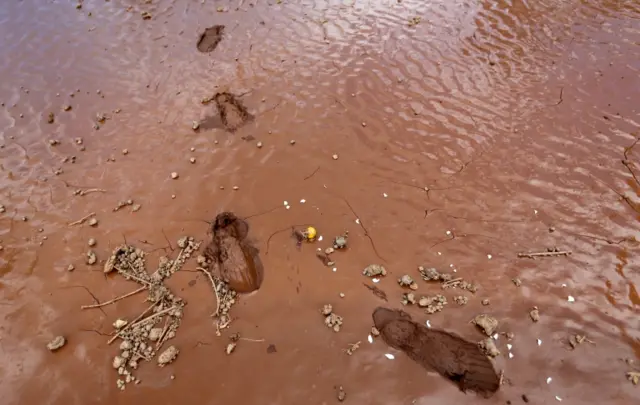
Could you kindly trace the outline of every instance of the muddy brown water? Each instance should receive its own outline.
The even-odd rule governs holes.
[[[625,377],[627,359],[640,362],[639,293],[640,186],[621,161],[638,133],[640,5],[633,1],[362,1],[204,2],[160,0],[149,3],[122,1],[75,2],[7,1],[0,11],[1,50],[0,75],[0,202],[7,210],[0,215],[0,393],[5,404],[177,403],[242,404],[334,403],[336,385],[345,387],[347,402],[381,404],[521,403],[523,393],[531,403],[596,403],[634,403],[640,393]],[[111,323],[120,315],[132,319],[147,306],[138,295],[99,310],[79,310],[93,301],[86,288],[103,301],[138,288],[118,277],[104,279],[99,266],[85,265],[88,238],[96,238],[95,252],[101,262],[124,239],[151,252],[150,264],[184,233],[205,239],[209,221],[226,209],[248,218],[266,273],[261,288],[234,306],[232,332],[265,342],[240,341],[231,357],[224,353],[227,337],[216,338],[210,316],[216,299],[193,261],[171,279],[172,288],[188,301],[182,326],[172,343],[182,350],[176,362],[162,369],[146,363],[136,372],[142,383],[119,392],[111,362],[118,349],[106,344]],[[495,362],[509,382],[489,400],[465,394],[379,340],[367,343],[373,309],[380,304],[398,307],[402,292],[395,280],[406,272],[416,278],[419,264],[450,270],[481,287],[466,306],[448,305],[443,312],[428,316],[410,307],[411,317],[476,341],[483,337],[468,321],[485,310],[500,320],[499,332],[514,332],[510,359],[504,337],[496,342],[503,354]],[[200,101],[218,92],[236,94],[255,118],[232,134],[222,128],[191,130],[192,122],[216,115],[215,106]],[[336,272],[318,262],[314,250],[348,229],[349,250],[335,253]],[[362,285],[361,268],[375,262],[385,265],[390,274],[376,285],[390,298],[387,305]],[[315,224],[325,242],[297,249],[288,232],[273,233],[297,224]],[[196,50],[199,34],[213,25],[225,25],[225,36],[211,54]],[[325,327],[318,309],[330,302],[345,321],[339,334]],[[554,247],[573,251],[569,257],[519,260],[516,253],[542,251]],[[629,149],[626,157],[636,176],[640,175],[640,147]],[[44,347],[55,335],[66,335],[68,344],[54,354]],[[91,212],[97,212],[98,227],[67,225]],[[568,351],[567,338],[573,333],[586,334],[591,341]],[[143,207],[137,212],[111,210],[129,197]],[[420,294],[437,294],[441,290],[420,281]],[[107,191],[73,196],[77,188],[99,188]],[[533,325],[527,313],[538,305],[541,320]],[[362,347],[351,357],[342,351],[359,340]]]

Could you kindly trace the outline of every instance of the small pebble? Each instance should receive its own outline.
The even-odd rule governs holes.
[[[364,122],[362,122],[362,127],[366,127],[366,123]]]
[[[88,221],[88,225],[94,227],[98,225],[98,220],[96,218],[92,218]]]
[[[177,179],[179,176],[177,172],[172,172],[171,174],[171,178],[173,179]]]
[[[189,159],[192,164],[196,163],[196,158],[194,157],[192,157]]]
[[[257,148],[262,148],[263,144],[262,142],[259,142],[256,144]]]
[[[66,344],[66,339],[62,336],[57,336],[51,341],[47,344],[47,349],[51,351],[52,352],[56,351],[61,348]]]
[[[92,247],[96,245],[97,241],[93,238],[90,238],[88,241],[88,246]]]
[[[191,152],[195,152],[196,148],[195,150],[195,147],[191,147],[190,150]]]
[[[233,186],[233,190],[237,190],[240,188],[237,186]]]
[[[337,154],[333,154],[332,156],[333,160],[338,160],[338,156],[339,157]]]
[[[291,145],[295,145],[296,141],[295,140],[291,140],[290,143]]]
[[[71,271],[75,270],[75,266],[73,264],[69,264],[68,268],[67,266],[67,271],[71,272]]]
[[[129,149],[123,149],[122,152],[123,155],[127,155],[129,153],[128,150]]]

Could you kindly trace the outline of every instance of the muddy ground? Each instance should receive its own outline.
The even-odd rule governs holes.
[[[640,81],[637,60],[639,6],[632,2],[426,2],[411,0],[378,2],[130,1],[45,2],[28,0],[2,5],[0,23],[3,38],[0,91],[0,393],[5,404],[155,404],[185,402],[213,404],[282,402],[400,404],[463,403],[634,403],[640,394],[633,382],[640,360],[639,308],[640,156],[637,96]],[[216,336],[216,295],[194,256],[167,280],[167,287],[186,302],[176,334],[164,345],[179,350],[171,363],[142,362],[123,392],[112,364],[120,345],[108,345],[117,318],[133,320],[150,306],[143,292],[98,309],[80,309],[136,290],[141,284],[102,272],[104,264],[116,247],[127,243],[145,251],[149,271],[155,270],[162,255],[175,259],[180,249],[175,242],[186,234],[207,245],[210,222],[222,211],[233,211],[249,223],[251,245],[258,249],[264,272],[258,290],[238,298],[230,312],[233,322]],[[414,321],[479,342],[490,337],[469,321],[484,313],[498,320],[493,340],[500,353],[493,361],[504,385],[490,400],[465,393],[375,336],[369,344],[373,310],[380,305],[407,310]],[[197,49],[202,32],[223,24],[222,38],[209,53]],[[290,228],[304,229],[312,224],[324,239],[298,246]],[[342,320],[338,333],[326,325],[320,311],[327,303]],[[361,274],[369,264],[384,265],[387,275],[376,278]],[[429,280],[429,268],[450,274],[449,280]],[[348,247],[336,250],[333,239],[348,232]],[[317,249],[335,248],[327,260],[318,260]],[[216,105],[225,104],[229,115],[223,120]],[[405,274],[418,286],[398,285]],[[416,304],[403,302],[412,293]]]

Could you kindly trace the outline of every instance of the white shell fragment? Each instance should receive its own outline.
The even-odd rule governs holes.
[[[514,356],[510,351],[509,353],[509,357],[511,360]]]
[[[555,399],[560,402],[562,401],[562,398],[558,396],[555,396]]]
[[[384,355],[386,356],[385,357],[388,359],[392,360],[396,357],[392,354],[388,353]]]
[[[323,240],[323,236],[321,234],[318,238],[318,241],[322,241]]]
[[[487,254],[487,258],[490,259],[492,259],[492,255],[491,254]]]
[[[388,197],[387,193],[383,193],[383,197],[386,198]]]
[[[573,296],[569,295],[567,299],[568,302],[575,302],[575,298]]]
[[[546,380],[546,383],[549,384],[551,383],[552,379],[552,377],[548,377]]]
[[[358,219],[356,219],[355,222],[356,224],[360,224],[360,220]]]
[[[284,202],[284,206],[288,206],[289,205],[288,201],[285,200]]]
[[[430,320],[426,320],[426,326],[429,328],[431,328]]]
[[[369,334],[367,340],[368,338],[368,342],[370,343],[373,343],[373,339],[372,335]]]
[[[509,350],[513,349],[512,348],[512,345],[511,344],[507,344],[508,351]]]
[[[499,335],[500,334],[496,333],[493,335],[493,339],[497,341],[499,339]],[[509,344],[508,346],[510,346]],[[510,350],[510,347],[509,348]]]
[[[373,283],[377,283],[381,280],[378,278],[373,278],[372,281]]]
[[[300,202],[302,204],[303,204],[307,201],[305,199],[301,199]]]
[[[541,339],[537,339],[537,343],[539,347],[540,345],[541,347],[542,341]]]

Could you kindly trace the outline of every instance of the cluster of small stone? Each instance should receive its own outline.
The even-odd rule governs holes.
[[[332,328],[335,332],[339,332],[341,327],[343,323],[343,318],[337,314],[333,313],[332,305],[327,304],[323,306],[321,312],[324,317],[325,315],[325,325],[330,328]]]
[[[120,353],[114,357],[112,365],[121,377],[117,381],[117,386],[121,391],[125,389],[126,384],[133,382],[137,384],[140,382],[134,375],[132,371],[137,369],[139,362],[143,360],[150,361],[157,356],[158,366],[163,366],[173,361],[180,352],[175,347],[171,346],[159,354],[159,350],[165,342],[175,337],[177,330],[181,323],[185,302],[179,297],[175,295],[162,283],[181,268],[184,263],[199,247],[200,243],[189,237],[184,237],[178,240],[178,245],[181,249],[176,260],[171,260],[165,257],[160,257],[158,269],[150,276],[146,270],[145,253],[141,250],[129,245],[122,245],[116,248],[105,264],[104,271],[108,273],[115,270],[126,279],[133,280],[146,287],[148,292],[147,301],[154,304],[145,312],[149,313],[146,317],[130,325],[126,320],[118,319],[114,324],[115,334],[122,340],[119,347]]]

